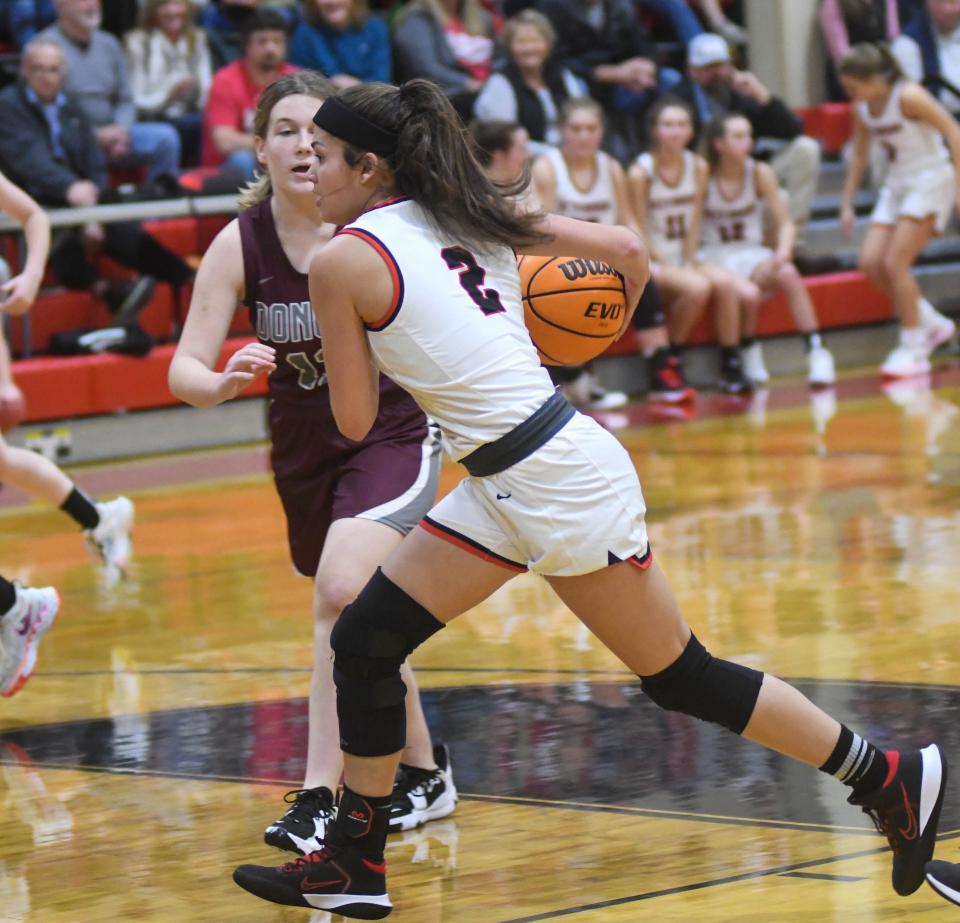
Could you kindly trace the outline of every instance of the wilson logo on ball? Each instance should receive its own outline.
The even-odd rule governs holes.
[[[525,323],[542,361],[554,365],[580,365],[602,353],[616,337],[626,314],[626,301],[622,277],[609,265],[601,261],[567,257],[547,257],[525,256],[519,260],[519,267]]]

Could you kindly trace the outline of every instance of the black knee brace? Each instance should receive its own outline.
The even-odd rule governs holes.
[[[337,690],[337,706],[342,750],[356,756],[374,757],[395,753],[405,747],[406,719],[404,701],[406,687],[400,677],[400,667],[414,649],[444,626],[378,569],[354,602],[344,609],[331,634],[331,647],[334,653],[334,679]]]
[[[749,721],[757,701],[764,673],[726,661],[713,658],[694,635],[690,641],[678,659],[665,669],[655,675],[641,678],[641,685],[645,693],[661,708],[681,712],[705,721],[717,723],[741,735]]]
[[[659,327],[665,324],[665,318],[659,293],[656,283],[650,278],[639,301],[633,317],[633,325],[636,330],[642,331]]]

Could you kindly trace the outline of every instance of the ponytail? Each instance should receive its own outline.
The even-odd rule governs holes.
[[[521,178],[515,186],[507,189],[498,188],[486,175],[473,153],[473,145],[456,112],[446,96],[431,81],[416,79],[397,87],[381,83],[362,84],[342,90],[336,97],[339,101],[373,126],[396,137],[395,149],[381,156],[393,173],[396,191],[414,200],[428,213],[441,233],[455,240],[470,241],[481,248],[497,245],[518,247],[545,242],[547,238],[534,227],[541,216],[537,214],[521,214],[506,196],[518,195],[526,188],[528,177]],[[345,141],[344,159],[355,166],[368,151]]]
[[[875,76],[880,76],[890,85],[906,76],[887,43],[858,43],[852,47],[840,62],[838,70],[840,75],[862,80],[867,80]]]

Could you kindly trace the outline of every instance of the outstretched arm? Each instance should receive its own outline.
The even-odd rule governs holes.
[[[256,342],[246,345],[231,356],[223,372],[214,371],[233,316],[244,293],[243,260],[238,224],[233,220],[217,237],[204,255],[195,282],[189,311],[179,343],[168,373],[168,381],[171,392],[182,401],[198,407],[211,407],[235,397],[261,374],[267,374],[276,368],[273,348]]]
[[[2,308],[5,313],[16,315],[25,313],[33,303],[42,280],[50,246],[50,227],[48,218],[39,204],[6,177],[0,174],[0,208],[23,227],[27,248],[27,257],[20,273],[6,282],[0,289],[3,299]]]

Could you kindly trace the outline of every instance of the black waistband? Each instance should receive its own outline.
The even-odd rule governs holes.
[[[472,477],[484,477],[499,473],[525,459],[551,439],[577,412],[558,390],[529,417],[510,431],[493,442],[484,444],[460,460]]]

